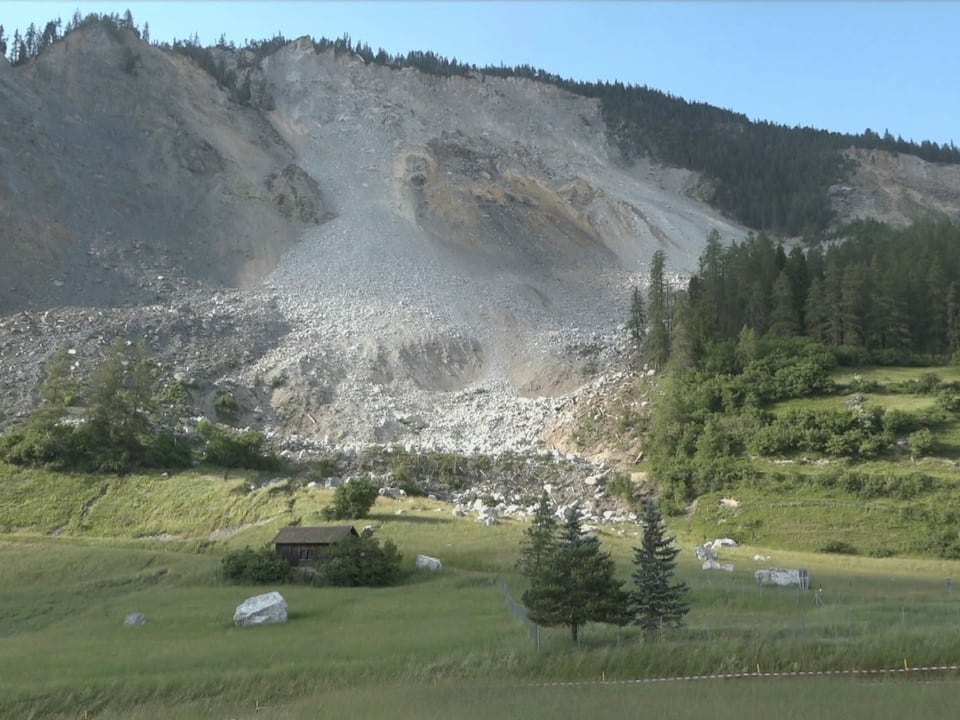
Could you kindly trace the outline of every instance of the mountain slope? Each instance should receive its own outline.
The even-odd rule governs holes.
[[[728,243],[748,233],[699,200],[704,181],[694,173],[642,160],[625,164],[610,142],[598,102],[531,79],[427,75],[363,62],[351,53],[320,52],[304,37],[254,63],[247,52],[218,51],[226,64],[249,77],[258,97],[240,106],[207,74],[180,55],[148,46],[131,33],[96,24],[75,30],[25,66],[0,69],[0,356],[0,425],[7,426],[31,406],[44,359],[59,346],[72,348],[81,377],[103,357],[111,338],[146,339],[165,370],[189,388],[198,411],[216,418],[216,399],[229,392],[240,409],[231,422],[276,430],[292,446],[400,443],[422,447],[491,452],[543,448],[543,428],[583,392],[595,393],[623,371],[628,349],[623,326],[631,287],[643,280],[651,254],[663,248],[672,272],[692,270],[712,228]],[[952,175],[936,178],[943,208],[951,212]],[[917,208],[937,193],[915,192]]]
[[[144,44],[131,33],[95,25],[70,34],[31,63],[0,74],[0,128],[5,139],[0,150],[0,225],[5,235],[0,251],[0,309],[11,310],[73,304],[111,305],[152,300],[157,289],[155,276],[174,268],[188,280],[244,286],[257,280],[298,237],[298,228],[274,209],[277,198],[292,195],[298,182],[316,195],[314,184],[282,175],[294,155],[258,113],[231,105],[208,76],[184,59]],[[321,220],[327,215],[319,199],[306,194],[316,208],[310,220]]]

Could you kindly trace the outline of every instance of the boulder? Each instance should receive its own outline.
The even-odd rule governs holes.
[[[710,561],[717,561],[718,555],[716,548],[709,542],[695,547],[695,553],[698,559],[703,562]]]
[[[755,579],[759,585],[791,586],[795,585],[804,590],[809,587],[809,572],[805,569],[797,569],[769,568],[768,569],[758,570],[754,573]]]
[[[442,568],[442,564],[439,559],[421,554],[418,554],[415,561],[416,568],[420,570],[424,570],[432,572],[439,572]]]
[[[730,563],[721,563],[714,559],[703,560],[702,567],[703,570],[719,570],[729,572],[733,572],[735,568],[734,564]]]
[[[123,625],[128,626],[140,626],[146,624],[146,616],[142,613],[130,613],[125,617]]]
[[[248,598],[236,608],[234,615],[234,625],[239,626],[245,626],[278,623],[285,623],[287,619],[287,602],[280,593],[274,591]]]
[[[719,538],[714,540],[712,544],[714,549],[717,549],[725,547],[737,547],[738,543],[734,540],[730,538]]]

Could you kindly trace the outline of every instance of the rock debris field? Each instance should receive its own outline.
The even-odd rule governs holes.
[[[181,227],[200,228],[194,235],[167,234],[129,246],[136,225],[99,233],[78,264],[57,268],[0,319],[0,426],[9,427],[33,407],[47,357],[61,346],[70,350],[78,378],[98,365],[115,339],[146,340],[166,377],[191,389],[192,415],[264,430],[278,445],[297,455],[326,450],[355,451],[372,444],[476,454],[549,452],[543,431],[576,411],[577,397],[604,392],[624,376],[630,346],[624,328],[631,289],[644,278],[652,252],[664,249],[671,273],[692,270],[711,228],[729,241],[746,234],[695,198],[696,175],[643,161],[625,165],[609,143],[598,103],[527,79],[436,77],[364,64],[356,58],[318,52],[303,38],[267,57],[254,69],[253,86],[270,97],[269,109],[228,111],[208,77],[137,45],[152,73],[175,72],[175,95],[167,94],[165,126],[177,127],[178,144],[191,147],[183,166],[163,164],[165,193],[189,176],[193,194],[210,184],[206,202]],[[231,288],[213,260],[207,276],[197,260],[206,237],[216,238],[215,251],[223,257],[233,240],[217,233],[246,233],[229,262],[240,269]],[[272,197],[278,217],[225,225],[231,207],[247,195],[259,203],[251,218],[265,218]],[[281,222],[295,231],[296,241],[275,240],[268,229]],[[229,394],[237,412],[218,418],[217,400]],[[67,46],[63,52],[95,52],[103,40]],[[149,163],[139,170],[143,196],[150,196]],[[105,217],[136,219],[131,211]]]

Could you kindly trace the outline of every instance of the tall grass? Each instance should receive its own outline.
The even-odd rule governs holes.
[[[107,710],[97,715],[98,720],[208,720],[212,718],[233,718],[237,720],[311,720],[324,717],[348,717],[354,720],[465,720],[602,717],[669,718],[673,720],[742,720],[746,712],[756,717],[774,717],[786,720],[809,720],[813,718],[843,718],[847,720],[875,720],[879,718],[944,718],[954,716],[958,685],[956,679],[935,675],[920,683],[900,678],[858,679],[827,678],[798,680],[743,680],[666,684],[609,684],[550,686],[497,682],[386,683],[377,686],[324,689],[305,698],[277,698],[269,701],[252,697],[246,702],[236,703],[213,693],[209,699],[170,706],[153,703],[119,712]],[[74,719],[78,714],[64,714],[60,717]]]

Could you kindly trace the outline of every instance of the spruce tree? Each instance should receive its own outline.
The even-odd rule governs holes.
[[[632,294],[628,325],[630,335],[638,350],[642,348],[647,332],[647,318],[643,296],[639,287],[634,287]]]
[[[665,275],[666,256],[663,250],[657,250],[653,256],[650,269],[648,293],[648,307],[650,330],[647,339],[646,349],[655,369],[660,370],[664,368],[670,358],[671,348],[670,326],[672,321],[670,301],[670,291]]]
[[[798,310],[795,304],[794,295],[788,275],[784,269],[779,275],[772,288],[772,308],[768,319],[769,323],[766,331],[767,335],[774,337],[792,337],[799,334],[800,327]]]
[[[641,546],[634,548],[634,571],[631,576],[634,586],[631,596],[634,623],[642,627],[648,637],[653,637],[661,627],[680,627],[689,607],[686,598],[688,587],[684,582],[672,582],[676,564],[676,558],[680,551],[674,544],[675,537],[666,537],[666,529],[660,512],[652,499],[648,498],[644,500],[643,523],[644,527]]]
[[[564,626],[570,629],[572,641],[578,642],[581,627],[588,622],[623,624],[629,619],[629,595],[623,588],[623,583],[615,578],[615,566],[610,555],[601,551],[599,541],[595,538],[583,535],[579,510],[574,510],[567,518],[558,535],[555,548],[537,574],[531,578],[531,586],[522,596],[532,622],[545,626]]]
[[[547,492],[542,492],[531,525],[523,532],[524,538],[521,542],[520,555],[518,565],[522,573],[533,582],[537,578],[556,549],[557,539],[557,523],[551,512]]]

